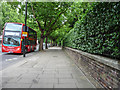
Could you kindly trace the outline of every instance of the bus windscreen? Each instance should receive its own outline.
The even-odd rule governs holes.
[[[3,45],[8,46],[20,46],[20,40],[22,40],[18,37],[4,37],[3,41]]]

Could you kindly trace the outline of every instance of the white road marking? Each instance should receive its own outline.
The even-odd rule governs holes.
[[[13,58],[15,60],[18,58]]]
[[[6,59],[6,61],[12,61],[12,59]]]
[[[4,61],[8,61],[17,60],[17,58],[13,58],[11,59],[7,59]]]

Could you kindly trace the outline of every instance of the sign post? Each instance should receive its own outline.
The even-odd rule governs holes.
[[[26,50],[25,46],[26,44],[26,35],[27,31],[26,33],[27,29],[26,25],[27,15],[27,0],[26,0],[25,13],[25,32],[23,32],[24,39],[23,50],[23,57],[25,57],[26,52],[25,48]]]

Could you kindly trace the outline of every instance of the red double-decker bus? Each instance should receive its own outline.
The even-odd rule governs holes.
[[[24,38],[23,34],[25,31],[25,25],[21,23],[6,23],[3,31],[2,44],[2,52],[15,53],[23,53],[23,46]],[[37,41],[37,35],[36,31],[35,31],[32,29],[28,27],[27,28],[27,34],[25,47],[25,51],[27,52],[34,51],[36,49]]]

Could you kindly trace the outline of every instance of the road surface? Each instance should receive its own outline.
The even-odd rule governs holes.
[[[0,70],[4,69],[22,60],[25,60],[22,58],[20,58],[24,56],[22,54],[18,54],[10,53],[12,54],[8,53],[2,53],[1,50],[1,44],[0,47]],[[26,56],[30,56],[35,54],[36,50],[37,52],[39,48],[39,45],[37,45],[37,50],[36,48],[35,52],[31,52],[26,54]],[[42,47],[45,49],[45,46]]]

